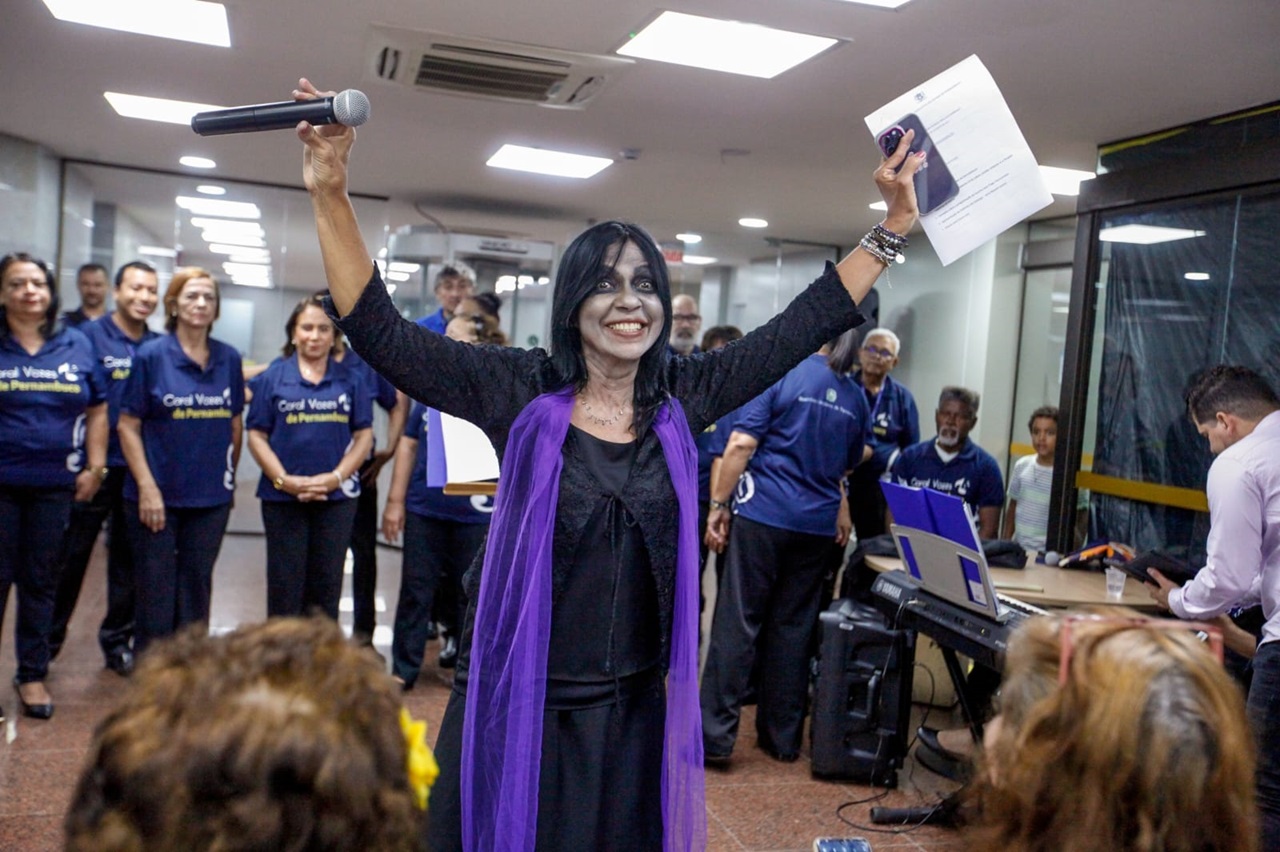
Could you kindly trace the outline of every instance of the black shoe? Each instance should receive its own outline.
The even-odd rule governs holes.
[[[40,704],[29,704],[22,695],[20,688],[21,684],[15,678],[14,685],[18,695],[23,714],[29,717],[42,720],[46,720],[50,719],[54,711],[54,706],[52,701]]]
[[[784,763],[792,763],[797,761],[799,757],[799,752],[781,752],[773,748],[762,743],[758,743],[758,747],[774,760]]]
[[[730,763],[731,757],[731,753],[718,753],[704,749],[704,766],[723,770],[728,768]]]
[[[939,730],[920,725],[917,730],[917,737],[919,744],[932,751],[937,755],[955,763],[965,764],[971,762],[968,756],[951,750],[942,746],[938,737]]]
[[[131,675],[135,667],[135,659],[132,651],[126,648],[122,650],[112,652],[107,655],[105,659],[105,668],[110,670],[123,677],[127,677]]]
[[[447,636],[444,640],[443,646],[439,656],[438,664],[441,668],[450,669],[455,668],[457,664],[458,650],[458,646],[456,638],[452,636]]]

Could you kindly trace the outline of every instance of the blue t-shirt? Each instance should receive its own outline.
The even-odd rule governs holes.
[[[885,376],[879,393],[872,399],[863,388],[870,411],[872,430],[871,446],[873,454],[866,464],[872,474],[878,477],[885,472],[895,451],[901,451],[919,442],[919,419],[917,407],[913,396],[908,389],[893,380],[891,376]],[[854,375],[855,381],[862,387],[861,372]]]
[[[427,450],[428,428],[428,408],[415,400],[412,405],[405,427],[404,436],[418,441],[418,449],[406,495],[406,510],[424,517],[467,524],[486,524],[490,522],[494,506],[493,497],[485,495],[445,495],[442,488],[427,486],[428,454]]]
[[[758,441],[757,449],[737,486],[735,513],[758,523],[797,532],[834,537],[841,494],[839,481],[858,464],[870,433],[870,419],[864,394],[848,375],[838,375],[827,366],[826,356],[813,354],[760,396],[745,405],[732,430],[747,433]]]
[[[967,439],[963,448],[955,458],[945,464],[936,452],[936,438],[915,444],[902,452],[891,469],[894,481],[900,484],[927,488],[961,497],[975,513],[982,507],[1002,507],[1004,500],[1003,480],[998,464],[992,456],[972,441]]]
[[[85,464],[85,409],[106,401],[106,381],[89,340],[76,328],[63,328],[47,340],[33,357],[9,333],[0,337],[0,484],[46,487],[71,487]]]
[[[695,438],[698,457],[699,487],[699,499],[706,503],[710,498],[710,473],[714,458],[723,455],[732,429],[740,414],[741,409],[735,409],[714,422]]]
[[[147,463],[167,506],[178,508],[206,508],[230,503],[234,489],[232,421],[244,411],[244,386],[241,358],[236,350],[221,341],[209,339],[209,362],[204,368],[187,356],[175,335],[164,335],[139,346],[122,397],[119,410],[139,418]],[[137,484],[131,473],[125,479],[124,494],[127,500],[138,500]]]
[[[342,460],[356,431],[370,427],[372,422],[372,398],[359,374],[345,363],[329,359],[325,375],[317,384],[302,378],[296,357],[279,358],[248,384],[253,395],[246,424],[248,428],[266,433],[271,448],[289,475],[310,476],[333,471]],[[296,497],[276,489],[264,471],[256,493],[260,499],[272,501],[294,501]],[[357,470],[327,497],[331,500],[357,498],[361,490]]]
[[[136,341],[114,322],[112,315],[108,315],[81,325],[80,329],[90,341],[99,360],[107,380],[106,388],[110,426],[107,465],[113,467],[126,466],[126,461],[120,447],[117,430],[121,402],[138,348],[145,343],[161,335],[145,326],[141,339]]]
[[[439,307],[434,313],[420,318],[416,321],[418,325],[425,327],[440,334],[444,334],[449,320],[445,320],[443,307]]]

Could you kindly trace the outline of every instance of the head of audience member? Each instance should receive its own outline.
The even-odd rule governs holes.
[[[899,362],[900,340],[894,331],[886,328],[874,328],[866,334],[858,351],[858,361],[864,386],[879,387],[885,378]]]
[[[11,319],[38,323],[37,328],[41,336],[46,339],[52,335],[57,323],[60,305],[57,291],[51,284],[49,267],[47,263],[26,253],[20,252],[9,254],[0,259],[0,334],[7,335],[11,332]]]
[[[669,340],[670,346],[680,355],[690,355],[697,344],[702,321],[697,303],[691,295],[681,293],[672,298],[672,328]]]
[[[143,261],[137,260],[125,264],[118,269],[114,277],[114,288],[115,312],[122,324],[139,329],[154,311],[159,301],[158,290],[158,276],[155,268]]]
[[[1247,367],[1230,365],[1217,365],[1199,373],[1193,378],[1185,396],[1188,413],[1200,434],[1208,440],[1211,452],[1217,455],[1251,433],[1258,422],[1280,408],[1280,400],[1268,382],[1260,375]]]
[[[637,435],[643,434],[666,397],[665,371],[672,320],[672,304],[667,266],[660,248],[650,235],[638,225],[612,220],[591,226],[576,237],[565,250],[558,267],[552,302],[550,368],[558,381],[579,390],[586,386],[588,349],[593,357],[635,362],[633,426]],[[616,298],[626,273],[631,275],[631,285],[624,294],[634,322],[641,324],[639,334],[631,341],[611,339],[603,327],[611,301]]]
[[[78,268],[76,282],[80,298],[80,304],[87,314],[94,315],[104,312],[107,290],[108,275],[105,267],[97,263],[85,263]]]
[[[220,291],[216,280],[208,270],[197,267],[184,267],[176,270],[166,289],[163,302],[166,315],[165,326],[171,334],[181,326],[194,330],[202,330],[207,334],[220,314]]]
[[[285,323],[286,341],[281,350],[287,359],[299,351],[306,359],[317,360],[328,357],[336,348],[341,335],[324,309],[325,293],[317,293],[302,299],[292,310]]]
[[[445,265],[437,274],[434,286],[434,295],[444,314],[446,320],[452,318],[462,299],[472,294],[475,286],[474,273],[464,264]]]
[[[151,647],[140,663],[121,703],[98,725],[65,822],[67,850],[386,849],[417,849],[421,818],[406,773],[408,756],[398,689],[371,653],[349,644],[336,623],[323,619],[275,619],[211,638],[203,625]]]
[[[827,364],[832,371],[842,376],[851,372],[858,357],[859,345],[858,341],[861,336],[856,329],[850,329],[823,345],[822,349],[827,355]]]
[[[947,386],[942,389],[935,415],[935,422],[937,433],[937,445],[948,452],[958,451],[963,448],[971,431],[976,424],[980,398],[978,393],[958,386]]]
[[[501,331],[499,313],[501,306],[501,299],[496,294],[487,292],[467,296],[462,299],[446,327],[446,335],[453,339],[471,343],[482,343],[500,345],[506,345],[506,335]]]
[[[704,333],[700,345],[704,352],[713,351],[742,338],[744,334],[738,327],[731,325],[712,326]]]
[[[1124,852],[1192,852],[1256,849],[1253,748],[1241,692],[1220,662],[1190,629],[1155,629],[1134,610],[1111,608],[1106,616],[1072,623],[1070,657],[1062,663],[1063,618],[1029,618],[1009,638],[998,717],[986,728],[985,771],[979,773],[974,792],[978,818],[971,835],[974,849],[1066,852],[1103,849]]]
[[[1056,448],[1057,433],[1059,418],[1059,409],[1055,406],[1047,405],[1036,409],[1030,416],[1028,423],[1032,444],[1038,459],[1042,464],[1048,464],[1052,462]]]

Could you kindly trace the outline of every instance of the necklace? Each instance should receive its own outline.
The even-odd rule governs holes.
[[[620,407],[612,417],[603,416],[594,412],[591,404],[583,397],[579,395],[578,399],[583,408],[584,414],[588,420],[602,427],[610,427],[616,424],[622,417],[629,406]]]

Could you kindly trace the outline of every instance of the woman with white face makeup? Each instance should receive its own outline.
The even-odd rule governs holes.
[[[124,485],[125,515],[135,562],[136,604],[135,653],[141,653],[151,641],[171,634],[187,624],[208,621],[214,568],[230,512],[241,445],[244,386],[240,353],[210,335],[219,313],[219,286],[208,271],[193,267],[176,270],[162,300],[168,334],[139,347],[123,396],[117,430],[129,473]]]
[[[823,343],[863,321],[856,306],[897,251],[918,216],[911,176],[922,162],[903,145],[874,174],[890,209],[885,221],[838,265],[832,265],[778,317],[729,348],[686,357],[670,355],[671,297],[666,265],[656,241],[637,225],[611,220],[588,228],[567,247],[559,263],[552,302],[550,351],[468,346],[400,319],[370,260],[347,195],[347,163],[356,132],[348,127],[300,124],[305,180],[312,199],[335,315],[357,352],[411,397],[483,428],[499,454],[502,470],[488,541],[465,583],[469,598],[454,688],[436,745],[443,775],[433,791],[428,843],[431,849],[694,849],[706,844],[697,672],[698,552],[696,434],[727,412],[758,395]],[[320,95],[305,79],[294,94],[300,101]]]
[[[50,638],[62,543],[73,500],[86,503],[96,494],[106,473],[107,429],[106,381],[88,339],[76,329],[63,327],[58,321],[58,300],[46,263],[21,252],[0,258],[0,620],[7,604],[9,588],[16,584],[18,592],[15,642],[18,665],[14,680],[24,715],[40,719],[50,719],[55,705],[44,683],[50,658]]]

